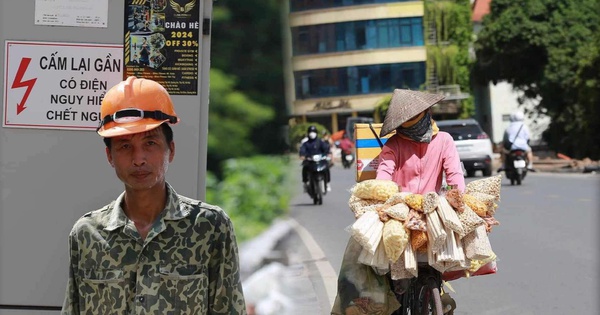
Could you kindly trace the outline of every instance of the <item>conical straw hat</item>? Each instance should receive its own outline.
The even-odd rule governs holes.
[[[380,137],[383,137],[395,130],[408,120],[437,103],[445,98],[443,95],[410,90],[402,89],[395,89],[380,132]]]

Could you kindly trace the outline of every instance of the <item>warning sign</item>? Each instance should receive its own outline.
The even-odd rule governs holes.
[[[95,130],[100,120],[100,104],[107,90],[122,80],[123,66],[122,60],[123,50],[121,45],[89,44],[14,41],[5,41],[4,106],[3,127],[83,130]]]

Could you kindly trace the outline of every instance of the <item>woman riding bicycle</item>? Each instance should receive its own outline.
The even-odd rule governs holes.
[[[376,179],[392,180],[397,183],[401,191],[422,194],[430,192],[441,193],[444,174],[449,186],[464,191],[465,183],[458,153],[452,138],[448,133],[439,130],[435,122],[431,117],[430,108],[445,97],[441,95],[409,90],[395,89],[380,133],[381,138],[395,131],[396,133],[389,138],[383,147],[380,155],[376,175]],[[410,283],[410,278],[400,280],[392,280],[392,288],[398,299],[406,290]]]

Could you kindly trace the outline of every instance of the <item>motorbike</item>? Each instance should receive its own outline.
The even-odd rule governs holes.
[[[516,184],[520,186],[527,173],[527,166],[528,162],[526,152],[523,150],[512,150],[506,155],[505,170],[506,176],[510,181],[512,185]]]
[[[308,183],[307,192],[312,199],[314,205],[321,205],[323,202],[323,196],[326,195],[327,191],[326,187],[327,183],[327,170],[329,169],[330,159],[327,155],[321,154],[317,154],[306,158],[303,163],[308,169]]]
[[[335,146],[341,151],[341,158],[342,166],[345,168],[350,168],[352,164],[353,164],[355,159],[353,151],[349,151],[349,153],[344,153],[344,148],[341,147],[341,140],[340,142],[339,140],[335,142]]]
[[[354,161],[354,154],[351,152],[347,154],[342,154],[342,164],[344,168],[350,168]]]

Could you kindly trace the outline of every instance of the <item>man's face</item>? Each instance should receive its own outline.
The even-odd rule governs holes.
[[[174,142],[167,143],[165,136],[160,128],[156,128],[146,132],[135,134],[115,137],[111,139],[111,148],[106,148],[106,152],[108,160],[115,170],[118,177],[125,185],[127,189],[138,190],[145,190],[159,186],[164,185],[168,164],[173,160],[174,154]]]

